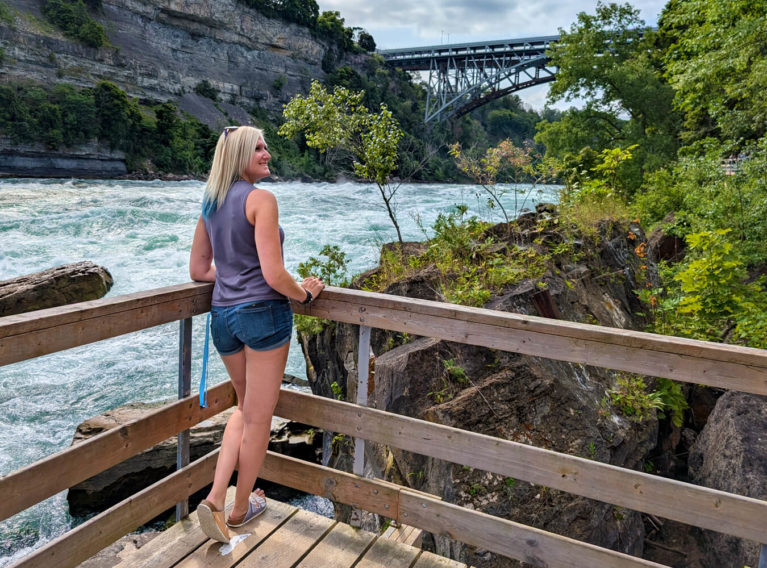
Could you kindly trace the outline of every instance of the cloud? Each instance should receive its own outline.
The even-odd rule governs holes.
[[[501,39],[556,35],[560,28],[568,30],[580,12],[595,13],[596,0],[465,0],[389,0],[385,3],[341,0],[317,0],[321,11],[338,11],[348,27],[362,27],[373,35],[379,49],[386,49]],[[641,18],[649,25],[655,25],[666,0],[634,0],[630,3],[640,11]],[[521,90],[517,93],[524,102],[533,108],[542,109],[550,85]],[[563,110],[573,105],[580,106],[577,101],[573,103],[561,102],[553,106]]]
[[[320,10],[338,10],[348,26],[362,27],[369,31],[384,48],[419,46],[406,42],[441,39],[439,43],[447,43],[447,34],[452,42],[474,41],[556,34],[559,28],[569,29],[580,11],[594,13],[596,1],[540,0],[536,2],[516,0],[418,0],[390,0],[384,4],[373,2],[350,2],[343,0],[319,0]],[[654,25],[665,0],[636,0],[631,4],[639,9],[642,17],[648,24]],[[404,41],[397,45],[386,45],[393,41]]]

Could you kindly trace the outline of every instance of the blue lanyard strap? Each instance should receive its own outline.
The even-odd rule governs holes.
[[[203,353],[202,372],[199,389],[199,406],[203,408],[207,408],[207,389],[206,385],[207,365],[209,353],[210,317],[210,311],[207,316],[205,327],[205,337]]]

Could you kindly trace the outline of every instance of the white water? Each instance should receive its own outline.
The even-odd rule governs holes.
[[[188,282],[187,262],[195,223],[199,213],[203,185],[198,182],[150,182],[82,180],[0,180],[0,281],[83,259],[109,268],[115,282],[109,297]],[[0,476],[69,447],[76,426],[87,418],[132,401],[150,402],[176,397],[178,324],[170,324],[0,368]],[[273,191],[279,200],[281,224],[286,232],[285,264],[293,275],[299,263],[318,253],[324,244],[337,244],[349,257],[350,275],[375,266],[380,244],[397,238],[375,186],[350,183],[335,184],[271,183],[262,185]],[[424,234],[417,221],[428,230],[440,212],[447,212],[457,203],[468,204],[471,213],[490,218],[473,186],[437,185],[404,185],[399,189],[397,214],[405,240],[424,240]],[[64,492],[0,524],[0,568],[69,529],[75,522],[68,514]],[[204,317],[194,318],[193,392],[199,379]],[[524,205],[556,200],[557,187],[543,185],[532,194]],[[306,375],[300,350],[294,343],[286,372],[302,377]],[[225,380],[225,373],[217,355],[211,355],[211,384]],[[510,190],[503,202],[510,214],[514,211],[514,194]],[[523,197],[516,196],[521,208]]]

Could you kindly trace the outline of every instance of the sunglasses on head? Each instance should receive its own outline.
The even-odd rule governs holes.
[[[224,127],[223,131],[225,138],[225,140],[228,136],[229,132],[231,132],[238,129],[240,127],[238,126],[227,126],[225,127]]]

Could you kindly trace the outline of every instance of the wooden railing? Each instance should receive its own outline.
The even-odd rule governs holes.
[[[658,477],[560,453],[342,402],[283,390],[275,414],[335,432],[515,478],[762,543],[767,542],[767,502]],[[366,328],[375,327],[544,357],[601,366],[767,395],[767,351],[723,345],[329,287],[310,307],[295,306],[296,312],[360,325],[362,338]],[[260,475],[266,479],[352,505],[416,527],[533,564],[553,566],[660,566],[654,563],[446,503],[434,497],[380,480],[372,480],[270,453]],[[186,284],[143,293],[0,318],[0,365],[9,363],[204,313],[210,306],[211,284]],[[234,392],[228,381],[209,390],[207,409],[198,408],[197,397],[187,397],[144,418],[117,428],[0,478],[0,519],[5,519],[132,456],[234,404]],[[24,557],[15,566],[75,566],[122,536],[211,482],[216,456],[214,451]],[[366,345],[361,341],[360,362],[367,360]]]

